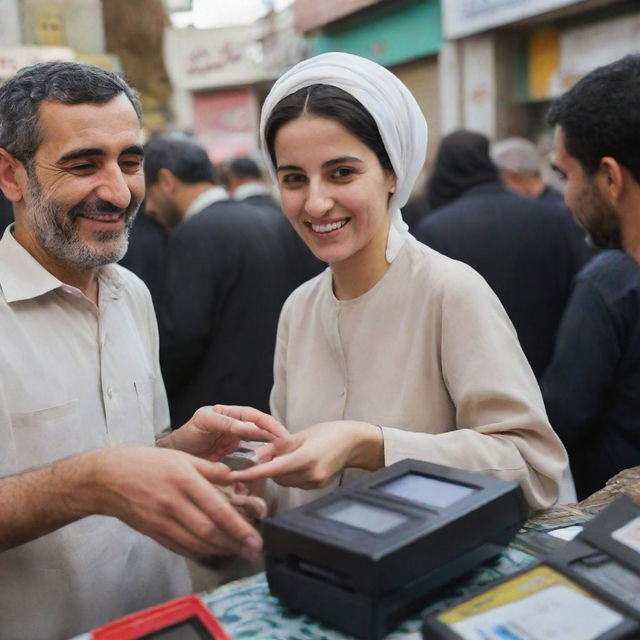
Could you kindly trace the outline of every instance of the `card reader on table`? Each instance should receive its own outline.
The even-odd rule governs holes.
[[[349,634],[369,640],[378,640],[404,619],[421,607],[430,593],[502,551],[525,520],[527,507],[519,485],[485,475],[414,460],[404,460],[360,479],[310,503],[266,520],[263,531],[267,578],[271,592],[286,604]]]
[[[485,589],[455,606],[426,618],[423,627],[424,640],[547,640],[554,638],[566,640],[637,640],[640,636],[640,508],[624,495],[610,505],[588,524],[575,539],[544,558],[536,565]]]

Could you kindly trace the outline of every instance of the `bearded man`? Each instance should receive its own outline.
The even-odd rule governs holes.
[[[640,464],[640,183],[640,55],[634,54],[592,71],[552,104],[549,114],[549,123],[555,126],[555,165],[559,175],[566,180],[564,195],[566,204],[586,231],[593,245],[606,250],[594,258],[578,275],[558,333],[554,356],[541,384],[550,421],[567,448],[579,499],[585,498],[621,470]]]
[[[261,437],[254,426],[219,415],[212,407],[201,408],[183,427],[161,437],[160,432],[169,426],[166,396],[159,369],[157,328],[148,290],[136,276],[114,263],[126,253],[128,230],[144,195],[139,103],[134,90],[116,75],[93,66],[70,63],[50,63],[24,68],[0,88],[0,188],[14,206],[15,224],[7,228],[0,242],[0,571],[0,634],[4,640],[70,637],[133,611],[188,592],[191,587],[183,560],[176,555],[255,554],[262,544],[258,533],[245,517],[261,516],[266,511],[262,500],[219,487],[229,483],[229,469],[216,461],[236,446],[240,437]]]

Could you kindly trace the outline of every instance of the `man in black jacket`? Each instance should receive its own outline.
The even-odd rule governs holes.
[[[226,162],[224,168],[224,178],[225,186],[234,199],[244,202],[265,210],[269,209],[280,217],[284,216],[263,180],[263,176],[259,166],[254,160],[248,157],[236,157]]]
[[[550,421],[563,442],[569,455],[578,499],[583,499],[602,487],[608,479],[623,469],[640,464],[640,433],[638,427],[640,412],[640,266],[621,251],[602,251],[578,275],[558,332],[554,356],[541,382],[541,388]]]
[[[299,285],[323,271],[327,265],[316,258],[291,225],[270,193],[263,180],[263,175],[257,163],[249,157],[238,157],[228,161],[225,166],[225,184],[234,199],[251,205],[259,209],[277,237],[287,262],[287,271],[288,288],[291,292]]]
[[[157,317],[162,304],[165,282],[165,275],[169,237],[169,231],[155,220],[145,213],[145,205],[143,201],[130,231],[128,251],[119,263],[133,272],[144,281],[150,292]]]
[[[552,104],[548,119],[555,128],[554,148],[556,170],[566,182],[564,193],[566,204],[587,231],[594,245],[603,249],[623,250],[627,256],[617,251],[608,251],[597,257],[580,275],[560,330],[554,359],[543,381],[543,393],[551,422],[567,448],[579,498],[583,497],[602,486],[611,476],[627,468],[640,465],[640,313],[640,193],[640,55],[634,54],[592,71]]]
[[[249,405],[268,411],[268,399],[272,382],[272,364],[278,315],[286,293],[284,265],[276,240],[256,209],[230,199],[225,189],[215,184],[214,168],[203,148],[188,138],[168,135],[152,140],[145,149],[145,175],[147,183],[147,213],[168,227],[175,228],[169,247],[165,300],[161,314],[161,364],[169,399],[172,424],[182,424],[184,416],[193,414],[192,408],[216,403]]]
[[[439,208],[427,215],[417,226],[415,234],[418,239],[445,255],[469,264],[485,278],[502,303],[515,327],[522,347],[537,378],[541,377],[552,356],[556,332],[571,289],[572,279],[589,256],[588,248],[576,235],[575,225],[562,208],[531,198],[512,193],[499,184],[497,170],[489,158],[487,138],[479,133],[460,131],[449,135],[442,141],[430,186],[432,200],[438,199]]]

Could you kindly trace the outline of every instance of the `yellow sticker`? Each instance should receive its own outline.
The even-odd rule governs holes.
[[[479,595],[438,615],[437,619],[444,624],[452,625],[465,619],[504,605],[511,603],[554,586],[563,585],[569,587],[582,594],[591,597],[589,593],[572,581],[550,567],[541,565],[486,591]]]

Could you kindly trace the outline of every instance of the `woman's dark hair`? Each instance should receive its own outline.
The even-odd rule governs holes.
[[[303,88],[283,98],[272,110],[265,127],[265,140],[273,165],[277,166],[274,145],[276,134],[284,125],[304,115],[311,115],[331,119],[343,126],[375,153],[383,169],[388,172],[394,173],[389,157],[374,119],[361,103],[345,91],[334,86],[322,84],[316,84]]]

